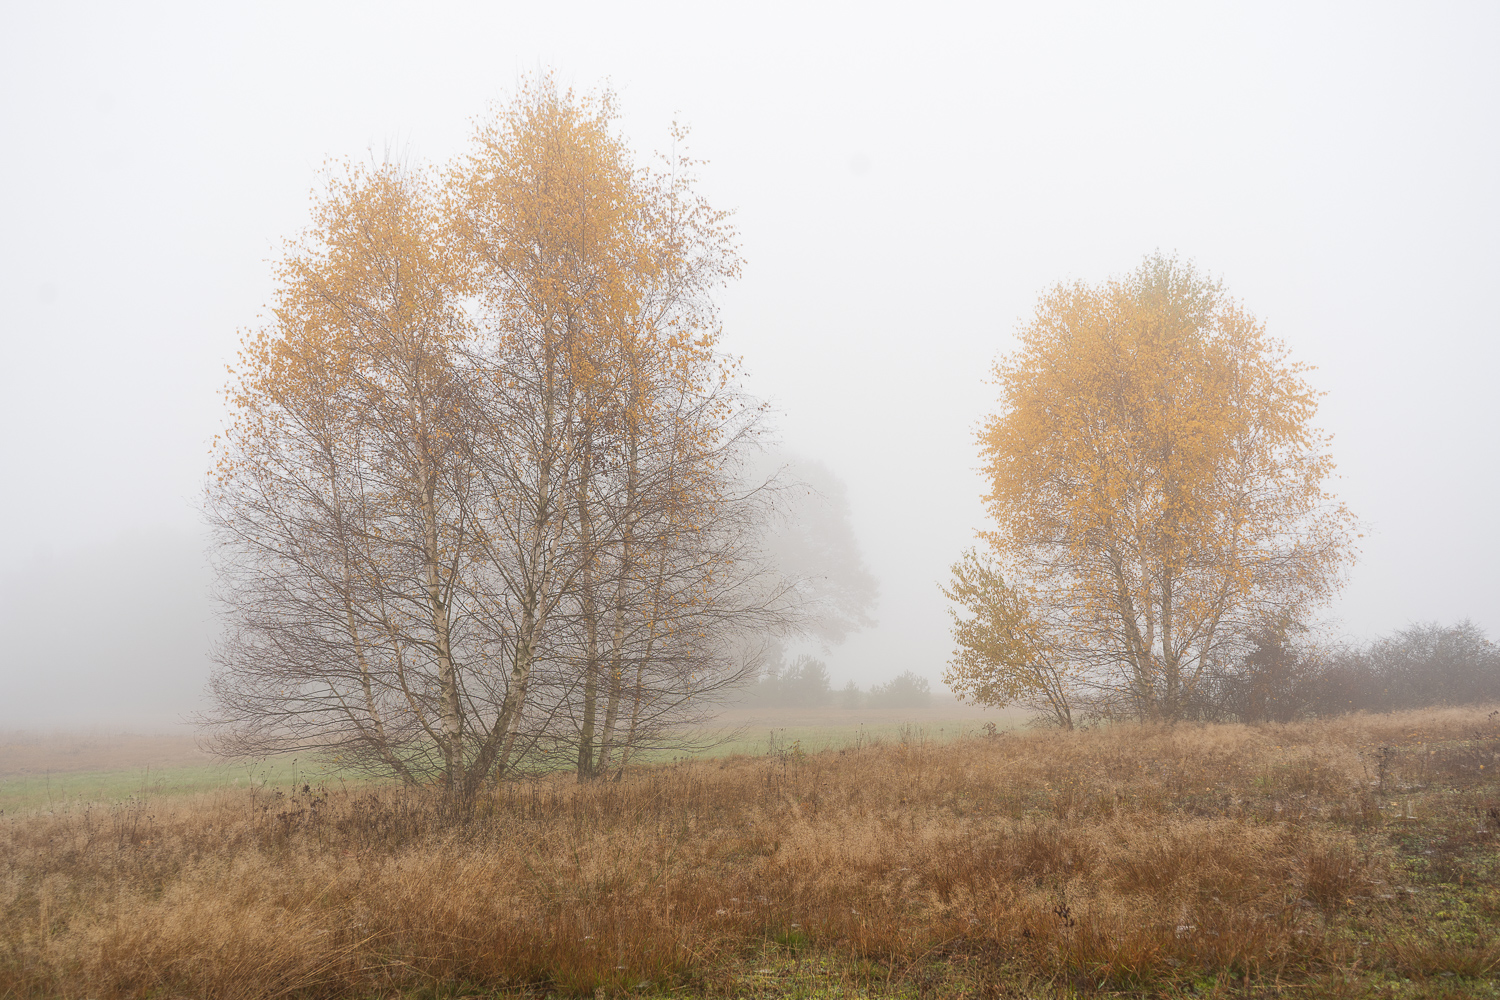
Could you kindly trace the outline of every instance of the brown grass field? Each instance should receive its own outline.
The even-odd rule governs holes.
[[[82,733],[54,732],[50,733],[0,732],[0,777],[141,769],[208,765],[217,762],[210,754],[199,748],[197,738],[191,734],[136,734],[101,731]]]
[[[565,775],[501,787],[469,816],[447,814],[434,793],[379,787],[221,790],[0,814],[0,997],[482,997],[506,995],[774,997],[1138,996],[1500,997],[1500,858],[1500,714],[1484,708],[1351,717],[1282,726],[1134,727],[927,739],[918,732],[810,754],[797,745],[766,753],[644,767],[616,782],[580,787]]]

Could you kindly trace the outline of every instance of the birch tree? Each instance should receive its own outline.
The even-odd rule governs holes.
[[[1267,623],[1299,621],[1336,590],[1353,553],[1353,519],[1326,487],[1334,471],[1328,437],[1313,425],[1319,395],[1306,380],[1307,370],[1249,313],[1189,265],[1155,255],[1123,280],[1058,287],[1042,299],[1034,320],[1020,333],[1020,347],[993,370],[1003,405],[979,433],[992,527],[982,534],[1015,600],[996,628],[983,624],[987,597],[959,567],[951,593],[960,609],[953,680],[971,685],[988,670],[993,698],[1002,699],[1046,663],[1056,679],[1087,684],[1145,719],[1176,720],[1213,664],[1229,661]]]
[[[597,683],[598,579],[613,525],[599,522],[605,439],[614,412],[627,407],[631,382],[620,347],[659,265],[645,229],[646,201],[626,150],[612,130],[613,106],[610,96],[578,97],[544,79],[527,85],[512,103],[479,129],[473,151],[454,174],[459,201],[458,225],[473,263],[488,339],[475,359],[489,401],[475,445],[490,527],[479,540],[501,590],[493,604],[500,634],[509,636],[509,678],[499,726],[480,751],[484,766],[504,768],[511,758],[544,635],[563,602],[576,598],[587,633],[583,685],[592,690]]]
[[[475,152],[461,167],[462,219],[493,339],[479,367],[497,400],[477,450],[495,525],[482,541],[505,590],[515,642],[506,715],[510,742],[526,729],[531,748],[571,746],[571,763],[583,781],[625,761],[642,740],[684,723],[689,705],[739,676],[719,653],[727,632],[780,625],[791,606],[748,553],[757,526],[756,497],[739,482],[740,453],[750,445],[755,412],[736,391],[737,365],[720,354],[713,291],[737,274],[739,263],[728,219],[692,192],[692,161],[674,152],[656,171],[637,170],[612,130],[610,97],[581,98],[542,81],[532,85],[480,135]],[[541,634],[552,636],[544,692],[536,686]],[[502,767],[513,753],[504,741],[492,752]],[[520,725],[529,699],[537,700],[532,724]]]
[[[435,779],[463,799],[518,768],[558,766],[561,747],[583,780],[624,766],[641,747],[668,742],[714,690],[736,681],[748,668],[728,653],[747,631],[787,629],[796,617],[795,589],[782,583],[760,554],[763,504],[742,473],[760,412],[739,394],[737,363],[721,355],[712,293],[739,270],[732,228],[692,190],[691,162],[674,155],[658,171],[639,170],[613,127],[612,98],[564,93],[542,78],[480,123],[470,154],[441,175],[386,167],[347,171],[316,200],[313,224],[280,266],[273,323],[248,337],[229,391],[231,414],[206,508],[221,540],[221,585],[230,629],[215,682],[221,747],[233,753],[326,750],[353,764],[418,783]]]
[[[412,780],[435,771],[451,785],[464,777],[464,740],[461,675],[473,651],[463,619],[462,596],[471,583],[470,473],[462,444],[468,410],[463,375],[453,362],[469,327],[453,293],[456,264],[431,185],[421,177],[386,166],[372,171],[348,169],[332,181],[315,209],[313,224],[278,268],[279,290],[270,326],[247,337],[228,394],[233,418],[220,442],[206,507],[219,541],[222,589],[231,628],[216,681],[224,746],[243,752],[306,748],[337,750],[356,764],[375,765]]]

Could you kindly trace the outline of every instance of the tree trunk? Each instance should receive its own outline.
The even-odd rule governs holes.
[[[593,517],[588,495],[590,478],[592,472],[591,435],[585,432],[583,444],[583,458],[577,502],[580,536],[584,554],[584,562],[580,577],[581,608],[585,631],[583,713],[576,755],[577,780],[584,783],[594,777],[595,720],[598,689],[598,626],[594,587]]]
[[[630,425],[629,462],[627,471],[626,512],[621,545],[621,557],[617,575],[614,599],[613,633],[610,655],[609,684],[605,717],[595,772],[601,774],[608,769],[613,749],[613,742],[623,690],[623,659],[625,635],[625,606],[627,598],[637,512],[635,508],[638,477],[637,429],[632,419]]]
[[[438,663],[440,713],[445,786],[451,791],[457,791],[462,783],[462,719],[457,679],[451,644],[451,610],[444,594],[437,524],[435,489],[428,483],[424,500],[426,582],[430,617]]]

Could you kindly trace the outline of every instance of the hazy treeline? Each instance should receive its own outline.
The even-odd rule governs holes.
[[[1370,642],[1323,649],[1297,642],[1283,631],[1269,630],[1256,635],[1249,650],[1240,658],[1211,674],[1192,702],[1189,716],[1205,721],[1287,721],[1310,716],[1328,716],[1357,711],[1384,712],[1426,707],[1500,702],[1500,650],[1478,626],[1467,620],[1448,626],[1431,623],[1416,624]]]
[[[932,693],[929,681],[909,669],[885,683],[863,689],[852,679],[838,689],[833,688],[825,663],[811,656],[801,655],[788,664],[780,659],[773,660],[754,682],[735,692],[734,702],[741,705],[766,708],[815,707],[898,709],[925,707],[931,703]]]

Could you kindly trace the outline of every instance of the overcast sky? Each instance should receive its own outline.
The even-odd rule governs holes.
[[[1337,489],[1367,525],[1362,558],[1329,618],[1349,637],[1366,638],[1418,620],[1471,618],[1500,637],[1496,366],[1500,359],[1500,4],[1468,4],[723,4],[264,4],[6,4],[0,8],[0,509],[0,725],[94,723],[123,708],[153,725],[179,717],[201,694],[211,627],[195,507],[239,330],[253,325],[270,292],[268,259],[306,220],[309,192],[325,160],[401,154],[439,162],[461,150],[475,118],[526,74],[550,68],[564,84],[619,92],[624,130],[642,155],[662,147],[673,118],[689,123],[710,199],[736,211],[748,268],[723,303],[729,348],[746,358],[749,391],[774,404],[784,446],[823,464],[846,483],[856,535],[881,588],[878,625],[828,655],[835,680],[881,681],[907,668],[938,678],[950,647],[939,581],[981,521],[973,430],[995,400],[984,373],[1050,284],[1123,274],[1154,249],[1177,253],[1219,277],[1315,372],[1342,477]]]

